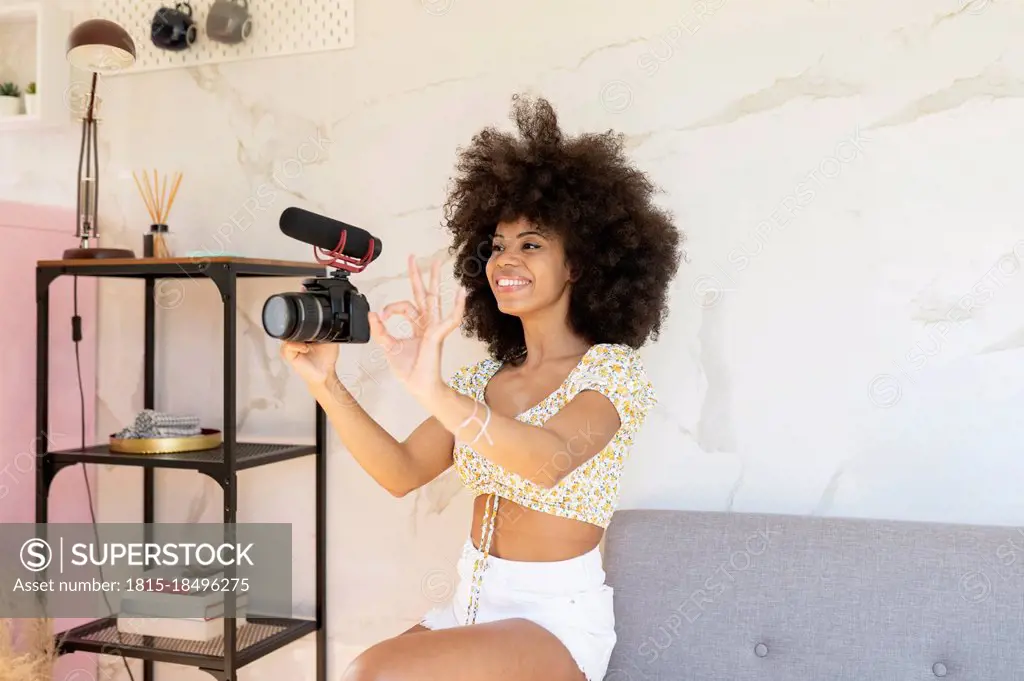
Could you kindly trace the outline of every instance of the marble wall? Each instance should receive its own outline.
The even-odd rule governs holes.
[[[1020,525],[1024,388],[1024,230],[1015,207],[1016,142],[1024,142],[1024,3],[989,0],[708,0],[635,4],[600,0],[496,2],[388,0],[357,3],[354,50],[116,77],[103,81],[105,190],[101,203],[107,243],[139,248],[148,220],[131,178],[132,168],[183,169],[185,176],[170,220],[178,248],[306,260],[310,251],[278,233],[277,216],[295,204],[364,226],[384,239],[383,256],[356,280],[375,307],[408,293],[403,261],[410,250],[425,260],[446,255],[440,209],[457,148],[485,124],[504,124],[513,91],[549,96],[570,131],[616,128],[627,136],[629,153],[665,190],[662,197],[688,235],[688,258],[674,286],[671,318],[660,341],[642,351],[661,399],[636,447],[625,482],[623,506],[777,512]],[[448,595],[455,552],[468,530],[470,499],[450,475],[399,501],[377,488],[332,438],[330,466],[330,607],[333,674],[361,647],[410,625],[433,600]],[[221,303],[209,283],[185,281],[161,290],[158,408],[199,413],[213,427],[221,426]],[[289,281],[245,282],[240,305],[239,428],[246,438],[303,440],[311,433],[313,403],[260,328],[259,313],[267,294],[299,285]],[[142,290],[132,282],[103,282],[101,290],[98,433],[118,428],[142,406]],[[43,133],[0,133],[0,197],[70,204],[77,137],[71,128]],[[313,462],[297,461],[241,474],[240,519],[293,521],[299,567],[311,556]],[[369,411],[401,438],[424,416],[394,382],[372,346],[345,348],[339,368]],[[159,475],[158,519],[182,519],[191,508],[214,520],[220,513],[219,490],[198,477],[171,472]],[[107,521],[136,519],[141,507],[137,471],[105,470],[101,480],[101,514]],[[300,644],[246,670],[245,677],[265,678],[313,655]],[[445,350],[447,370],[482,356],[479,345],[459,337]],[[294,584],[301,612],[311,609],[312,569]]]

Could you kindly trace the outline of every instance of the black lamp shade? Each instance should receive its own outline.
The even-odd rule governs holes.
[[[67,60],[75,67],[86,71],[103,74],[115,73],[128,67],[135,62],[136,54],[135,44],[128,32],[117,23],[103,19],[92,19],[81,23],[74,27],[68,37],[67,46]]]

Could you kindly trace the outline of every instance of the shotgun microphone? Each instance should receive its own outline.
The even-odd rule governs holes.
[[[288,207],[282,213],[279,220],[279,227],[285,235],[323,250],[324,252],[337,258],[354,259],[363,267],[381,255],[382,242],[365,230],[297,207]]]
[[[337,269],[328,275],[304,280],[302,292],[289,292],[272,295],[265,302],[262,313],[263,328],[270,337],[286,341],[313,343],[367,343],[370,338],[368,301],[349,280],[349,274],[360,272],[381,253],[381,241],[364,230],[296,207],[288,207],[280,215],[279,226],[284,235],[313,246],[317,262]]]

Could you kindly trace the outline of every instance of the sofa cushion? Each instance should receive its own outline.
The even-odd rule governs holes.
[[[606,681],[866,681],[928,679],[987,681],[1024,681],[1024,528],[974,526],[875,520],[689,511],[621,510],[614,516],[605,542],[605,568],[614,593],[617,639]]]

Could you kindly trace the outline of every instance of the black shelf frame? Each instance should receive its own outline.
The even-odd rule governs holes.
[[[70,635],[60,634],[57,638],[62,654],[78,651],[103,655],[122,654],[127,658],[142,659],[146,665],[158,662],[192,666],[203,670],[218,678],[231,678],[228,674],[318,629],[315,620],[249,617],[247,627],[265,630],[253,637],[253,642],[237,651],[234,669],[229,671],[221,637],[209,643],[186,644],[170,639],[160,640],[153,637],[134,634],[118,634],[115,616],[98,619],[73,629]]]
[[[186,645],[169,639],[117,634],[115,617],[98,619],[57,634],[55,638],[59,654],[81,651],[143,660],[143,681],[152,681],[155,661],[197,667],[221,681],[236,681],[238,669],[310,633],[316,633],[316,681],[327,681],[326,654],[326,415],[319,403],[315,404],[315,446],[237,442],[237,301],[238,279],[252,277],[325,277],[326,268],[297,262],[218,257],[201,258],[40,261],[36,268],[36,524],[48,523],[49,490],[57,472],[71,465],[94,463],[143,467],[143,519],[148,533],[154,520],[155,473],[158,468],[195,470],[214,479],[224,491],[223,523],[235,524],[237,515],[237,472],[303,456],[315,455],[315,620],[248,617],[245,627],[235,627],[235,618],[226,618],[223,636],[207,644]],[[143,279],[145,290],[144,354],[144,408],[155,409],[155,334],[157,281],[164,279],[208,279],[218,288],[223,304],[223,444],[216,449],[175,455],[128,455],[112,453],[105,444],[48,452],[49,410],[49,285],[59,277],[67,275]]]

